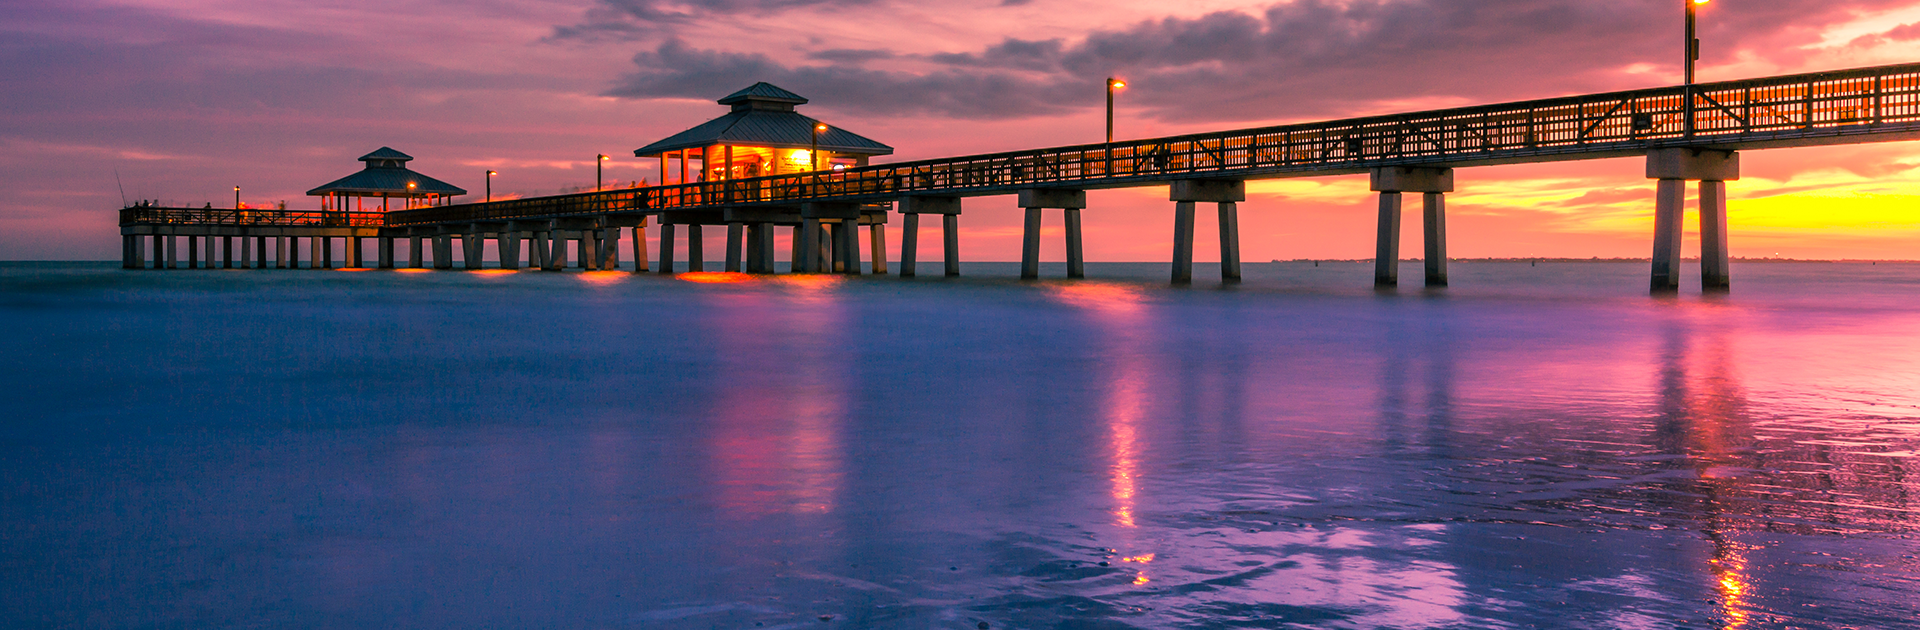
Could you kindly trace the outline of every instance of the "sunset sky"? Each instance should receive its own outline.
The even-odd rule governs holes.
[[[113,259],[121,198],[228,207],[236,184],[247,203],[318,207],[303,191],[358,170],[356,157],[384,145],[412,154],[414,169],[480,193],[485,169],[497,170],[495,194],[540,195],[593,184],[595,154],[610,154],[609,180],[655,179],[656,163],[632,158],[632,150],[726,112],[712,100],[765,80],[813,99],[800,111],[896,147],[896,161],[1098,141],[1102,133],[1102,78],[1114,74],[1132,83],[1118,98],[1116,136],[1130,138],[1678,84],[1681,0],[951,0],[936,3],[881,0],[0,0],[0,260]],[[1920,259],[1920,142],[1745,152],[1743,179],[1729,185],[1732,255],[1754,257]],[[1650,253],[1652,190],[1639,159],[1463,169],[1449,201],[1451,252],[1455,257],[1645,257]],[[1904,0],[1716,0],[1702,8],[1703,81],[1920,61],[1920,3]],[[1363,175],[1254,182],[1240,216],[1245,260],[1371,257],[1374,206]],[[1095,192],[1084,220],[1090,261],[1158,261],[1170,257],[1172,218],[1164,187]],[[1010,196],[968,200],[961,244],[967,260],[1018,260],[1020,219]],[[1216,259],[1212,226],[1201,220],[1197,258]],[[1403,253],[1418,255],[1418,221],[1409,215]],[[1061,259],[1059,240],[1048,239],[1044,259]]]

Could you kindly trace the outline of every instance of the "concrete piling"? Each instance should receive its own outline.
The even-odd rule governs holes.
[[[1175,284],[1190,284],[1192,279],[1195,209],[1195,201],[1176,201],[1171,282]]]
[[[871,268],[872,273],[878,275],[888,274],[886,251],[886,229],[885,224],[876,222],[869,225],[869,240]]]
[[[660,226],[659,245],[659,265],[658,274],[674,274],[675,224],[663,221]]]
[[[1040,236],[1042,217],[1042,209],[1037,207],[1026,207],[1023,233],[1021,275],[1021,279],[1038,279],[1039,273]]]
[[[1064,209],[1064,216],[1067,262],[1067,277],[1074,279],[1079,279],[1085,277],[1081,222],[1081,209],[1073,208]]]
[[[650,264],[648,249],[646,242],[646,218],[642,217],[640,223],[632,228],[633,234],[633,255],[635,262],[635,273],[650,272]]]
[[[902,214],[903,224],[902,245],[900,261],[900,277],[914,277],[917,254],[918,230],[918,214]]]
[[[1444,287],[1448,285],[1448,269],[1445,218],[1445,199],[1443,193],[1423,192],[1423,208],[1425,285],[1429,287]]]
[[[724,272],[741,272],[745,245],[745,226],[740,223],[735,222],[727,224],[725,263]]]
[[[957,218],[958,214],[946,214],[942,218],[944,261],[944,276],[949,277],[960,277],[959,244]]]
[[[1242,277],[1236,202],[1219,202],[1218,207],[1219,234],[1221,251],[1222,278],[1223,282],[1238,282]]]
[[[1685,179],[1659,179],[1656,188],[1655,232],[1653,246],[1650,288],[1655,292],[1678,291],[1681,256],[1685,185]]]
[[[702,225],[697,223],[689,223],[687,228],[688,272],[704,271],[704,254],[703,249],[704,243]]]

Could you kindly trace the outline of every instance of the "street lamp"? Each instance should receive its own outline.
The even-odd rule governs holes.
[[[1112,153],[1113,127],[1114,91],[1126,87],[1126,82],[1112,77],[1108,77],[1105,82],[1106,94],[1106,146],[1102,149],[1105,157],[1105,174],[1111,177],[1113,162]]]
[[[810,170],[814,171],[818,171],[818,149],[819,135],[829,129],[825,123],[816,123],[812,129],[812,133],[811,146],[809,155],[810,163]]]
[[[1697,6],[1706,4],[1710,0],[1682,0],[1685,8],[1684,75],[1684,86],[1685,134],[1690,138],[1695,132],[1695,108],[1693,88],[1695,80],[1695,63],[1700,57],[1700,41],[1696,36]]]
[[[607,155],[601,154],[597,154],[596,167],[596,193],[602,189],[602,165],[609,159]]]
[[[496,171],[490,170],[485,170],[486,194],[486,201],[491,202],[491,179],[496,173]]]
[[[414,200],[413,194],[416,188],[416,182],[407,182],[407,190],[408,194],[404,201],[405,207],[411,208],[410,207]]]
[[[240,192],[241,188],[238,186],[234,186],[235,200],[235,209],[237,210],[241,208],[240,197]]]

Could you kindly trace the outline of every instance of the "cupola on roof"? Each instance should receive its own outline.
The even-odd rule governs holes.
[[[359,158],[366,165],[363,170],[308,191],[309,196],[325,196],[331,194],[370,197],[397,197],[420,198],[464,195],[468,191],[411,170],[405,164],[415,158],[396,150],[384,146]]]

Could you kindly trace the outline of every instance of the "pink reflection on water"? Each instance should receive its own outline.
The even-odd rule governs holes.
[[[725,304],[708,323],[717,329],[715,352],[723,368],[715,377],[719,385],[714,398],[709,437],[718,508],[739,519],[780,513],[822,514],[834,511],[845,472],[841,428],[846,412],[846,385],[839,376],[849,369],[842,349],[844,310],[827,292],[834,282],[798,281],[781,283],[798,289],[792,294],[758,291],[708,296]],[[768,362],[772,357],[809,357],[793,366]]]

